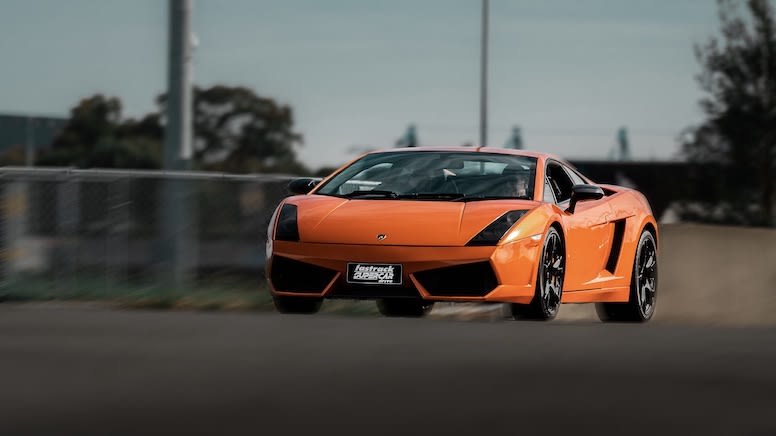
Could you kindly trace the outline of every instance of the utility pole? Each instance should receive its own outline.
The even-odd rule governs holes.
[[[489,22],[489,0],[482,0],[481,45],[480,86],[480,139],[479,144],[482,148],[487,146],[487,132],[488,128],[487,111],[488,83],[488,44]]]
[[[164,170],[169,171],[182,171],[190,169],[190,163],[192,152],[192,106],[191,67],[192,61],[191,0],[169,0],[168,73],[168,80],[164,150]],[[169,175],[162,180],[161,199],[159,207],[160,218],[159,237],[159,262],[160,282],[164,287],[182,288],[187,280],[192,258],[194,233],[191,227],[193,210],[189,190],[188,181]]]
[[[191,74],[192,52],[191,44],[192,36],[190,23],[191,15],[191,0],[169,0],[169,38],[168,89],[166,106],[167,120],[165,136],[164,170],[184,170],[189,169],[192,150],[191,146],[192,136],[192,103]]]

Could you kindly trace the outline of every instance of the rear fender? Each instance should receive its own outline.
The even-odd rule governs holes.
[[[649,208],[647,203],[646,207],[642,208],[632,216],[626,219],[626,226],[620,259],[616,268],[615,275],[623,277],[622,286],[629,286],[631,282],[637,246],[643,231],[649,224],[654,230],[654,236],[659,249],[658,227],[657,223]],[[637,198],[643,199],[643,196],[639,194],[633,196]],[[645,204],[647,200],[642,200]]]

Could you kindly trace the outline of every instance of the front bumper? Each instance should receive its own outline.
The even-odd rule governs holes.
[[[381,298],[421,298],[432,301],[480,301],[529,303],[534,294],[534,283],[540,245],[528,238],[500,246],[472,247],[436,247],[329,244],[274,241],[267,265],[267,277],[273,294],[322,298],[376,299]],[[345,278],[348,263],[402,264],[402,285],[350,285]]]

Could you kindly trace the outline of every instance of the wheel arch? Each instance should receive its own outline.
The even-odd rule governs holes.
[[[530,211],[511,231],[524,237],[541,235],[541,239],[535,241],[530,247],[537,247],[535,256],[531,256],[531,266],[530,281],[525,283],[535,289],[538,271],[539,259],[541,256],[541,248],[545,242],[546,236],[551,228],[554,228],[558,233],[567,254],[567,238],[563,224],[563,212],[558,209],[556,205],[545,203]]]
[[[620,262],[618,262],[617,273],[628,281],[623,280],[623,285],[631,283],[634,263],[639,241],[643,232],[647,231],[651,233],[655,240],[656,247],[659,246],[658,241],[658,226],[653,216],[649,214],[642,214],[627,219],[627,226],[623,243]]]
[[[649,221],[647,221],[645,225],[644,224],[643,229],[639,234],[643,233],[645,230],[651,233],[655,241],[656,249],[658,245],[658,239],[657,228],[653,222]]]
[[[553,219],[548,227],[548,231],[550,228],[554,228],[557,230],[564,245],[564,251],[565,249],[565,244],[566,244],[564,231],[562,226],[559,220],[555,219]]]

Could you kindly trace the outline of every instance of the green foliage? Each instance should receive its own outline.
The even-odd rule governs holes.
[[[120,100],[98,94],[80,101],[71,111],[70,119],[63,130],[54,142],[52,148],[41,153],[35,163],[42,166],[72,166],[82,168],[120,168],[151,169],[160,167],[162,129],[158,122],[158,116],[150,115],[139,121],[131,119],[122,121]]]
[[[61,134],[54,140],[54,147],[89,152],[102,140],[114,136],[116,127],[119,123],[121,118],[121,104],[117,97],[108,97],[98,94],[89,98],[81,100],[71,111],[71,115],[68,123]]]
[[[721,163],[731,168],[722,201],[735,206],[741,219],[730,219],[745,224],[774,225],[774,186],[776,182],[776,23],[773,5],[767,0],[750,0],[746,2],[749,16],[741,16],[736,3],[730,0],[719,0],[721,38],[712,38],[705,44],[695,46],[696,56],[702,70],[696,79],[706,95],[700,103],[707,119],[704,123],[688,130],[684,136],[683,152],[691,161]]]
[[[301,146],[303,140],[301,135],[293,130],[293,112],[290,107],[279,104],[272,99],[260,96],[248,88],[217,85],[206,89],[194,87],[194,159],[198,167],[204,169],[238,173],[263,173],[267,172],[297,174],[306,174],[310,171],[297,161],[296,147]],[[161,95],[157,100],[160,107],[160,113],[164,113],[166,95]]]
[[[288,106],[278,104],[273,99],[259,96],[248,88],[217,85],[207,89],[195,88],[193,92],[194,151],[193,166],[198,169],[240,173],[266,173],[309,174],[310,170],[297,160],[296,150],[302,143],[302,136],[294,130],[293,110]],[[72,109],[69,121],[50,149],[40,154],[36,164],[46,166],[72,166],[82,168],[119,168],[152,169],[161,168],[164,134],[165,94],[157,98],[159,110],[140,119],[122,119],[122,107],[119,99],[98,94],[81,101]]]

